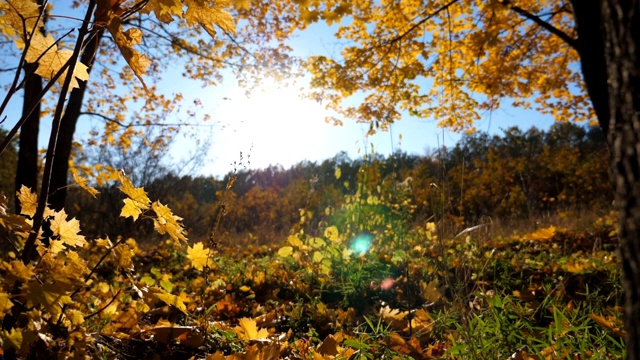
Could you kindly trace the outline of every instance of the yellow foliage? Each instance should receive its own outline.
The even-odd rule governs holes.
[[[284,246],[278,250],[278,255],[281,257],[286,257],[290,256],[293,252],[293,247],[289,246]]]
[[[62,68],[72,56],[73,51],[68,49],[59,49],[50,33],[44,36],[39,32],[34,32],[28,49],[25,58],[26,61],[32,63],[38,63],[38,67],[35,73],[47,79],[52,79]],[[75,66],[69,89],[71,90],[79,87],[77,80],[87,81],[89,77],[86,65],[78,61]],[[62,85],[66,76],[66,69],[58,79],[59,84]]]
[[[262,329],[258,330],[256,322],[254,319],[246,318],[240,318],[239,321],[239,326],[234,329],[239,338],[245,340],[260,339],[267,338],[269,334],[266,329]]]
[[[168,234],[172,239],[186,242],[186,232],[179,222],[183,219],[173,214],[169,208],[157,201],[152,204],[152,208],[157,217],[154,220],[154,228],[161,234]]]
[[[143,210],[148,210],[151,202],[143,188],[135,188],[129,179],[122,173],[118,173],[118,176],[121,183],[120,190],[126,194],[129,198],[123,200],[125,204],[120,215],[122,217],[127,217],[131,216],[135,221]]]
[[[594,114],[583,84],[578,66],[579,56],[571,40],[575,38],[575,23],[571,11],[564,10],[567,4],[559,0],[525,0],[516,2],[518,9],[509,1],[475,1],[425,2],[417,0],[407,0],[395,3],[370,1],[350,3],[296,1],[297,26],[302,29],[322,18],[329,25],[347,17],[350,21],[336,30],[334,37],[345,44],[338,59],[331,59],[325,56],[312,56],[307,59],[307,68],[312,74],[311,84],[315,90],[308,96],[325,101],[327,109],[337,111],[339,116],[371,124],[369,134],[388,129],[389,125],[402,118],[404,113],[421,118],[435,118],[440,126],[458,130],[473,130],[473,122],[479,119],[482,112],[497,110],[503,103],[500,99],[511,98],[511,106],[536,109],[552,115],[559,121],[594,119]],[[539,17],[569,40],[541,29],[539,24],[523,16],[523,12]],[[365,99],[354,105],[343,101],[357,94]],[[341,123],[337,116],[326,119]]]
[[[55,213],[54,217],[51,221],[51,229],[53,232],[54,236],[58,236],[60,241],[66,245],[76,247],[83,247],[87,243],[84,236],[77,234],[80,230],[79,226],[79,222],[76,218],[66,221],[67,215],[64,209],[59,212]]]
[[[84,178],[77,174],[77,172],[73,172],[72,175],[74,180],[78,186],[79,186],[90,194],[95,198],[96,195],[100,193],[99,192],[94,188],[88,185],[88,179]]]
[[[57,319],[61,313],[64,306],[69,304],[73,304],[73,300],[70,298],[69,293],[61,284],[47,283],[42,284],[37,281],[29,281],[26,286],[28,290],[27,299],[27,304],[30,306],[43,306],[46,310],[53,318]]]
[[[20,202],[21,208],[21,214],[26,215],[30,217],[33,217],[36,211],[37,205],[37,195],[28,188],[26,186],[22,185],[19,192],[17,192],[17,197]]]
[[[187,252],[187,258],[191,261],[191,266],[200,271],[206,266],[209,253],[209,249],[204,249],[203,242],[198,242],[192,247],[188,247]]]
[[[9,294],[0,291],[0,318],[3,318],[6,313],[10,310],[13,305],[13,303],[11,302]]]

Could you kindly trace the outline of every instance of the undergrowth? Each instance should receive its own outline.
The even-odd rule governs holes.
[[[126,197],[122,216],[152,222],[158,231],[165,234],[167,241],[142,247],[133,239],[85,239],[79,234],[80,226],[59,213],[47,213],[55,227],[49,243],[38,240],[38,261],[24,263],[17,258],[25,239],[30,210],[35,206],[35,196],[25,188],[20,196],[24,216],[11,215],[3,204],[2,225],[12,232],[15,250],[6,253],[0,266],[3,286],[0,305],[5,323],[11,319],[16,326],[0,333],[4,357],[86,357],[106,359],[153,357],[176,359],[275,359],[280,358],[343,359],[492,359],[555,359],[580,358],[607,359],[624,357],[620,279],[613,214],[606,215],[579,231],[550,225],[528,233],[494,236],[490,221],[444,237],[443,223],[430,221],[415,227],[410,221],[411,204],[401,192],[387,193],[380,187],[359,186],[355,195],[348,196],[341,208],[328,211],[330,221],[313,230],[304,225],[314,215],[301,210],[300,222],[281,244],[239,247],[215,241],[215,227],[209,243],[188,244],[179,218],[159,202],[150,202],[142,188],[134,188],[125,176],[118,176]]]

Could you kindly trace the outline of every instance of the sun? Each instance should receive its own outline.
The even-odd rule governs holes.
[[[215,112],[215,117],[224,124],[229,124],[216,137],[213,146],[213,152],[225,151],[225,154],[213,155],[219,159],[228,158],[228,151],[235,152],[236,162],[241,150],[246,161],[247,154],[252,168],[264,168],[270,165],[280,164],[287,167],[305,159],[317,158],[318,151],[322,151],[323,143],[331,140],[329,133],[331,126],[324,121],[327,113],[320,103],[300,97],[302,90],[294,86],[290,86],[272,81],[266,81],[259,88],[253,91],[250,97],[245,96],[244,89],[237,88]]]

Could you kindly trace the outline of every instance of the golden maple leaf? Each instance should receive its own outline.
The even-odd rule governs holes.
[[[28,306],[35,306],[42,305],[51,316],[53,318],[58,318],[64,305],[73,303],[73,301],[68,294],[69,294],[65,287],[58,284],[47,283],[43,284],[37,281],[30,281],[26,287],[28,289],[27,302]]]
[[[149,293],[152,297],[152,300],[160,300],[169,305],[175,306],[179,310],[186,314],[187,314],[187,309],[186,305],[182,299],[178,296],[170,294],[165,290],[157,286],[153,286],[148,289]]]
[[[241,318],[239,321],[239,326],[234,329],[239,338],[245,340],[260,339],[267,338],[269,334],[266,329],[257,329],[256,321],[254,319],[246,318]]]
[[[5,314],[10,310],[13,305],[13,303],[11,302],[9,294],[8,294],[4,292],[0,292],[0,317],[4,317]]]
[[[16,279],[23,282],[30,280],[34,275],[34,265],[30,264],[26,265],[21,261],[17,260],[13,260],[9,262],[4,262],[0,263],[0,269],[4,270],[7,279]]]
[[[38,63],[38,67],[35,73],[47,79],[52,79],[71,58],[73,51],[68,49],[58,49],[54,39],[51,34],[43,35],[36,31],[31,38],[30,45],[25,56],[26,61],[32,63]],[[87,66],[77,60],[74,68],[73,77],[70,84],[69,90],[80,87],[77,80],[87,81],[89,77]],[[58,79],[58,83],[61,85],[64,83],[66,75],[66,69]]]
[[[84,236],[77,234],[80,230],[79,221],[74,218],[68,221],[66,212],[63,210],[55,213],[54,217],[51,221],[51,230],[55,236],[59,236],[59,240],[66,244],[66,245],[82,247],[87,244]]]
[[[105,23],[107,30],[110,32],[126,62],[143,85],[146,90],[147,88],[142,76],[145,73],[147,68],[151,65],[151,61],[148,57],[134,49],[133,46],[139,44],[142,38],[142,32],[138,29],[131,29],[123,31],[121,16],[109,8],[113,5],[108,1],[99,1],[96,13],[100,14],[99,21]]]
[[[183,13],[183,3],[179,0],[150,0],[143,8],[139,13],[145,14],[149,14],[153,11],[156,18],[160,21],[165,23],[169,23],[173,20],[173,16],[181,17]]]
[[[169,208],[157,201],[152,204],[152,208],[157,217],[154,220],[154,228],[161,234],[168,234],[172,239],[177,240],[186,241],[185,231],[183,227],[179,222],[182,218],[173,214]]]
[[[213,4],[209,1],[185,0],[184,2],[188,7],[187,11],[185,12],[184,17],[188,25],[199,24],[210,36],[215,37],[216,33],[214,26],[217,26],[228,33],[235,34],[235,24],[233,18],[230,13],[222,9],[230,4],[226,1],[220,1]]]
[[[17,197],[20,203],[21,209],[21,214],[26,216],[33,217],[36,211],[37,205],[37,195],[29,188],[24,185],[22,185],[19,192],[17,192]]]
[[[0,338],[2,339],[4,348],[12,348],[16,350],[20,350],[23,340],[23,329],[15,328],[8,331],[3,329],[0,333]]]
[[[10,3],[6,1],[0,2],[0,17],[3,19],[0,22],[0,33],[10,38],[21,36],[23,33],[23,28],[26,28],[30,32],[33,30],[38,31],[35,27],[40,12],[40,8],[35,0],[22,0],[20,1],[13,1]],[[20,48],[24,45],[22,38],[20,38],[15,41]],[[42,21],[39,21],[38,28],[43,25]]]
[[[200,271],[206,266],[209,253],[209,249],[204,249],[203,242],[198,242],[192,247],[188,247],[187,252],[187,257],[191,262],[191,266]]]
[[[72,175],[74,180],[78,186],[79,186],[90,194],[95,198],[96,195],[100,193],[99,192],[94,188],[88,185],[88,181],[87,179],[80,176],[75,172]]]
[[[137,220],[142,211],[149,209],[149,205],[151,202],[143,188],[138,188],[134,187],[131,181],[123,173],[119,172],[118,177],[122,185],[119,189],[130,198],[122,200],[125,204],[122,210],[120,216],[125,218],[130,216],[135,220]]]

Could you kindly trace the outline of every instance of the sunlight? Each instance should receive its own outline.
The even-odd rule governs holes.
[[[286,167],[296,163],[303,159],[314,159],[322,148],[323,143],[332,141],[328,133],[331,127],[323,121],[327,113],[319,103],[299,97],[299,88],[292,86],[286,87],[269,80],[247,98],[243,89],[237,87],[216,112],[221,122],[229,124],[223,136],[218,136],[214,145],[217,152],[224,151],[224,160],[230,155],[236,158],[229,162],[239,161],[239,154],[241,150],[245,158],[248,154],[251,168],[262,168],[279,163]]]

